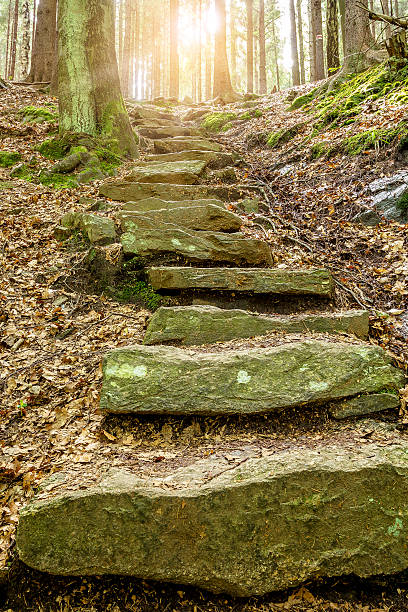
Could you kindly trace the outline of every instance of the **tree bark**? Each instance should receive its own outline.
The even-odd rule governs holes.
[[[31,66],[27,82],[50,82],[52,78],[56,61],[55,51],[56,43],[56,0],[39,0],[37,11],[35,34],[32,47]]]
[[[310,72],[310,81],[312,82],[316,81],[316,41],[315,22],[313,16],[313,0],[308,0],[308,8],[309,30],[309,50]]]
[[[325,78],[324,53],[323,37],[322,14],[321,0],[312,0],[312,8],[313,30],[315,34],[315,45],[316,53],[315,57],[316,59],[315,64],[316,80],[318,81]]]
[[[246,0],[247,24],[247,93],[253,93],[254,89],[254,60],[253,29],[253,0]]]
[[[95,136],[103,136],[112,140],[120,152],[134,156],[137,152],[136,142],[122,98],[115,49],[115,24],[113,0],[59,0],[58,22],[59,26],[59,48],[58,59],[60,132],[86,133]]]
[[[364,70],[369,66],[365,55],[365,52],[370,45],[371,41],[369,22],[368,0],[361,0],[359,4],[352,0],[346,0],[345,5],[345,21],[347,25],[345,33],[345,58],[343,72],[348,74],[360,72]]]
[[[259,5],[259,71],[259,90],[261,95],[267,94],[267,85],[266,62],[266,57],[265,22],[265,0],[260,0]]]
[[[302,0],[297,0],[297,22],[298,26],[299,48],[299,56],[300,74],[300,78],[301,84],[304,84],[306,80],[305,77],[305,67],[304,44],[303,30],[302,17]]]
[[[132,11],[131,0],[125,0],[125,21],[124,30],[125,32],[123,48],[122,69],[122,92],[125,97],[130,97],[130,71],[131,53],[132,31],[131,27],[132,25]]]
[[[339,32],[338,11],[337,0],[327,0],[327,17],[326,21],[327,25],[327,67],[329,76],[335,73],[339,68],[340,63],[339,50]]]
[[[226,32],[226,11],[225,0],[215,0],[215,6],[219,21],[219,25],[215,37],[214,71],[213,97],[221,96],[230,99],[235,97],[231,82],[227,55]]]
[[[212,39],[208,28],[206,28],[205,54],[205,96],[208,101],[211,98],[212,90]],[[207,0],[206,7],[207,16],[210,9],[210,0]]]
[[[178,43],[178,24],[179,0],[170,0],[170,97],[179,98],[179,66]]]
[[[13,79],[15,75],[15,71],[17,48],[18,22],[19,20],[19,0],[15,0],[14,5],[14,10],[13,25],[11,33],[10,58],[9,78]]]
[[[21,77],[23,80],[27,77],[29,65],[30,45],[31,24],[30,21],[30,8],[28,0],[24,0],[22,6],[23,28],[21,51]]]
[[[291,37],[290,35],[291,42],[292,64],[292,77],[293,85],[296,86],[300,85],[300,81],[299,60],[297,38],[296,20],[295,5],[294,0],[289,0],[290,23],[291,29]]]
[[[9,72],[9,63],[10,49],[10,45],[12,17],[12,0],[9,0],[8,13],[7,29],[6,40],[6,47],[5,64],[4,73],[6,78],[8,78]]]

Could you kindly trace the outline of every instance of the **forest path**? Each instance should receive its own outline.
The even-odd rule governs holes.
[[[219,147],[176,118],[151,116],[139,123],[139,133],[153,153],[143,162],[136,163],[126,178],[108,181],[99,189],[102,196],[117,201],[114,225],[100,214],[80,213],[63,220],[62,232],[80,228],[94,244],[93,260],[113,263],[112,254],[122,251],[126,267],[144,276],[166,302],[149,321],[145,343],[118,347],[104,358],[101,409],[133,436],[132,418],[160,419],[163,436],[172,438],[174,418],[193,417],[191,435],[201,432],[207,417],[228,418],[238,422],[234,441],[223,439],[223,429],[206,433],[206,443],[177,448],[174,454],[147,457],[131,446],[117,457],[114,470],[79,468],[58,474],[20,514],[17,548],[22,561],[39,570],[62,575],[126,574],[146,579],[187,584],[239,596],[257,595],[299,584],[316,576],[392,574],[408,566],[404,535],[408,479],[408,443],[393,424],[382,420],[380,412],[399,409],[398,391],[406,380],[383,349],[360,340],[368,336],[367,312],[335,312],[332,274],[323,268],[275,266],[271,244],[253,235],[251,225],[240,228],[235,212],[243,195],[251,196],[251,187],[234,183],[235,170]],[[266,431],[256,416],[270,417]],[[253,436],[251,441],[243,434],[250,422]],[[350,421],[344,419],[369,415],[374,418]]]

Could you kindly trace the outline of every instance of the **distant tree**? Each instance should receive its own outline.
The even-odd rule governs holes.
[[[29,74],[27,78],[27,82],[50,82],[54,72],[56,60],[56,56],[55,52],[56,46],[56,0],[39,0],[36,17],[36,24],[31,57],[31,66]]]
[[[251,94],[254,90],[254,39],[253,16],[253,0],[246,0],[247,26],[247,92]]]
[[[30,52],[30,38],[31,32],[30,9],[30,5],[29,0],[23,0],[22,7],[23,26],[22,31],[21,54],[21,76],[24,80],[27,76],[29,66]]]
[[[302,17],[303,19],[302,10],[302,0],[297,0],[297,21],[298,27],[299,49],[299,56],[300,76],[300,80],[303,85],[306,79],[305,78],[305,64],[304,45],[303,28]]]
[[[290,26],[291,24],[291,34],[290,38],[291,42],[292,64],[292,77],[293,85],[296,86],[300,85],[299,57],[298,52],[297,36],[296,19],[295,4],[294,0],[289,0]]]
[[[325,78],[324,51],[322,17],[322,9],[321,0],[311,0],[312,34],[314,38],[314,80],[321,80]]]
[[[329,76],[338,70],[340,64],[339,49],[339,32],[338,9],[337,0],[327,0],[327,15],[326,19],[327,33],[327,67]]]
[[[230,100],[236,97],[233,90],[230,75],[227,55],[226,32],[226,9],[225,0],[215,0],[215,7],[218,17],[219,25],[215,37],[214,68],[214,72],[213,97],[220,96]]]
[[[266,62],[266,43],[265,20],[265,0],[259,0],[259,93],[263,95],[267,93],[267,85]]]
[[[170,0],[170,96],[177,98],[179,97],[179,66],[178,43],[178,24],[179,0]]]
[[[13,24],[11,28],[10,27],[11,33],[10,56],[9,71],[9,78],[13,79],[15,75],[15,71],[17,51],[18,22],[19,20],[19,0],[14,0]]]
[[[115,25],[113,0],[59,0],[58,7],[59,38],[58,61],[59,99],[60,127],[61,132],[86,133],[95,136],[101,135],[116,141],[118,149],[123,153],[135,156],[137,152],[136,142],[122,98],[115,49]]]

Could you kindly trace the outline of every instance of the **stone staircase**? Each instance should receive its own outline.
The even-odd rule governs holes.
[[[369,333],[367,311],[333,312],[333,279],[327,269],[273,269],[269,244],[240,233],[241,219],[223,204],[241,198],[242,187],[202,183],[211,168],[226,168],[237,158],[169,115],[138,119],[139,133],[150,141],[151,154],[137,164],[126,180],[112,180],[103,185],[100,194],[124,203],[116,216],[122,229],[121,243],[126,257],[137,257],[152,287],[176,303],[156,310],[149,322],[143,344],[113,350],[104,358],[101,409],[107,413],[139,415],[231,416],[275,414],[284,420],[291,410],[306,411],[312,408],[336,420],[399,409],[398,390],[404,386],[404,377],[381,348],[366,342]],[[58,575],[92,575],[119,574],[192,585],[240,596],[258,595],[296,585],[310,579],[351,574],[362,576],[395,573],[408,567],[407,527],[408,515],[408,441],[392,425],[382,426],[380,440],[360,440],[358,422],[351,421],[347,428],[312,437],[303,436],[285,444],[263,438],[253,445],[243,444],[217,454],[188,458],[172,473],[157,468],[153,476],[122,466],[90,484],[62,474],[21,512],[17,543],[20,558],[32,568]],[[290,305],[300,305],[300,312],[281,313]]]

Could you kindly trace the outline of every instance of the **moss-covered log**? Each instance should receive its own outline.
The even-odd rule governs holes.
[[[137,152],[136,142],[122,98],[114,42],[114,7],[113,0],[60,0],[58,17],[59,27],[59,44],[58,61],[60,128],[61,132],[81,132],[95,136],[102,135],[111,139],[120,152],[135,156]]]

